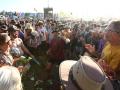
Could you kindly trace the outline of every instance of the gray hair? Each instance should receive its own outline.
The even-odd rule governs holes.
[[[24,90],[22,88],[21,77],[19,72],[18,69],[12,66],[4,66],[0,68],[0,90]]]

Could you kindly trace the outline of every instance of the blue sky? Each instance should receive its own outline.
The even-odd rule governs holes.
[[[54,12],[61,13],[61,12],[68,13],[68,14],[73,13],[71,14],[77,17],[87,17],[85,18],[92,17],[120,17],[120,0],[49,0],[49,6],[54,8]],[[48,0],[0,0],[0,11],[3,10],[9,11],[28,12],[35,12],[34,9],[35,8],[36,8],[38,12],[43,12],[43,8],[48,6]]]
[[[72,0],[70,0],[0,0],[0,11],[4,9],[4,10],[9,11],[18,11],[29,12],[33,12],[35,7],[38,11],[42,12],[44,7],[48,7],[48,1],[49,1],[49,6],[55,8],[55,12],[57,12],[59,10],[65,9],[62,11],[66,11],[66,9],[65,5],[70,1]]]
[[[35,9],[33,8],[39,8],[37,9],[42,8],[45,6],[45,2],[47,6],[47,0],[44,0],[44,3],[43,0],[38,1],[40,0],[0,0],[0,11],[4,9],[4,10],[9,11],[20,11],[27,12],[31,12]]]

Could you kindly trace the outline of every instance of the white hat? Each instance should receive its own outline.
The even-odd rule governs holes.
[[[104,72],[100,66],[91,58],[88,56],[82,56],[79,61],[67,60],[65,61],[60,64],[59,73],[60,73],[60,77],[64,86],[65,86],[65,90],[78,90],[77,88],[84,90],[102,90],[100,89],[104,88],[104,90],[113,90],[113,86],[112,85],[106,76]]]
[[[0,14],[0,19],[1,21],[6,19],[5,16],[1,15]]]
[[[22,86],[20,73],[19,72],[17,68],[12,66],[2,66],[4,67],[0,67],[0,90],[22,90]]]
[[[25,31],[27,29],[33,30],[33,28],[31,24],[29,23],[27,23],[25,27]]]

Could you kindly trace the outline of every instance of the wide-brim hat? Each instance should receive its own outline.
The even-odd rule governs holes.
[[[16,27],[18,26],[12,25],[8,28],[9,33],[10,32],[18,31],[20,30]]]
[[[6,17],[2,15],[0,15],[0,21],[2,21],[6,19]]]
[[[60,78],[65,89],[66,90],[102,90],[103,87],[104,89],[105,90],[113,90],[113,87],[110,81],[107,77],[102,69],[91,57],[87,56],[82,56],[79,61],[72,60],[68,60],[64,61],[60,64],[59,71]]]
[[[25,27],[25,30],[32,30],[33,32],[33,28],[31,24],[29,23],[27,23]]]
[[[40,20],[39,22],[38,20],[37,26],[43,25],[44,23],[44,22]]]
[[[0,28],[1,30],[6,31],[8,30],[8,27],[5,25],[1,25]]]

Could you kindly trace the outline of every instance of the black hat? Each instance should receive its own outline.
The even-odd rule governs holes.
[[[18,31],[20,30],[16,27],[18,26],[12,25],[8,28],[9,33],[10,32]]]
[[[9,30],[8,29],[7,25],[1,25],[0,28],[1,30],[5,31]]]
[[[21,29],[21,25],[20,24],[16,24],[17,28],[20,29]]]

